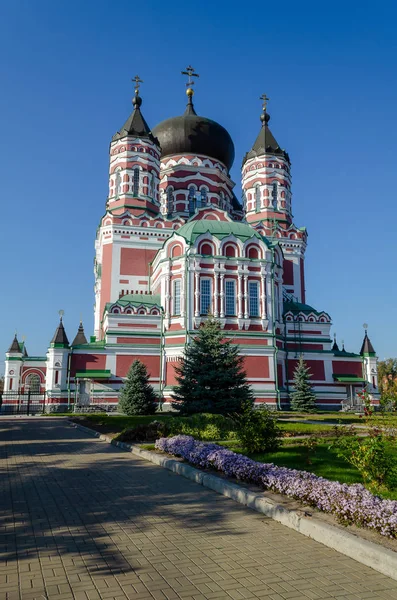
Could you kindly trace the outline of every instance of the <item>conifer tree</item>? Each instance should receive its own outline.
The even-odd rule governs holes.
[[[241,412],[246,401],[253,403],[253,396],[244,371],[244,358],[240,356],[238,346],[224,339],[219,322],[210,315],[203,326],[199,329],[195,338],[186,348],[185,355],[180,366],[175,368],[178,385],[173,388],[173,407],[179,410],[183,414],[191,414],[199,412],[222,414]]]
[[[153,388],[149,383],[149,377],[146,366],[140,361],[135,359],[130,368],[126,380],[122,388],[119,399],[119,409],[128,416],[137,415],[149,415],[155,413],[157,405],[157,397]]]
[[[313,412],[316,408],[316,397],[313,391],[310,379],[312,376],[309,369],[304,360],[302,355],[301,355],[295,369],[293,382],[294,390],[291,394],[291,399],[290,404],[291,410],[305,412]]]

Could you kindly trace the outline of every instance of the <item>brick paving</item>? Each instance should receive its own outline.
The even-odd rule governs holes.
[[[121,599],[150,600],[241,600],[255,598],[270,600],[338,599],[342,600],[397,599],[397,582],[230,500],[181,477],[74,429],[61,419],[0,419],[0,600],[73,600]]]

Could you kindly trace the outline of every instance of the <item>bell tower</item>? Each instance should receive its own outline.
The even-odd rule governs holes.
[[[147,227],[149,222],[160,215],[159,187],[160,167],[160,147],[141,111],[142,99],[139,94],[141,79],[136,75],[133,80],[135,88],[135,94],[132,101],[133,110],[125,123],[113,137],[110,144],[109,193],[106,205],[106,213],[102,218],[98,230],[95,244],[96,252],[94,267],[95,281],[95,337],[102,340],[103,335],[101,322],[106,304],[115,301],[129,289],[145,294],[149,289],[149,263],[154,257],[161,243],[148,240],[148,235],[139,235],[143,226]]]
[[[267,103],[269,99],[264,93],[260,99],[262,100],[261,129],[251,149],[244,157],[242,168],[242,184],[245,213],[247,222],[269,239],[279,242],[284,254],[283,273],[283,290],[299,302],[305,302],[304,268],[304,256],[306,248],[307,234],[305,228],[298,228],[293,224],[290,161],[288,153],[280,147],[269,127],[270,116],[267,111]]]

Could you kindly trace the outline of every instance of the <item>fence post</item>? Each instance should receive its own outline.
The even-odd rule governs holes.
[[[27,403],[27,416],[29,416],[30,404],[31,392],[29,388],[28,392]]]

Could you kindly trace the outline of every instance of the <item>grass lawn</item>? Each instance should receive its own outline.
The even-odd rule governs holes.
[[[313,435],[322,434],[333,435],[333,428],[328,425],[318,424],[296,423],[278,421],[277,425],[285,434],[290,435]]]

